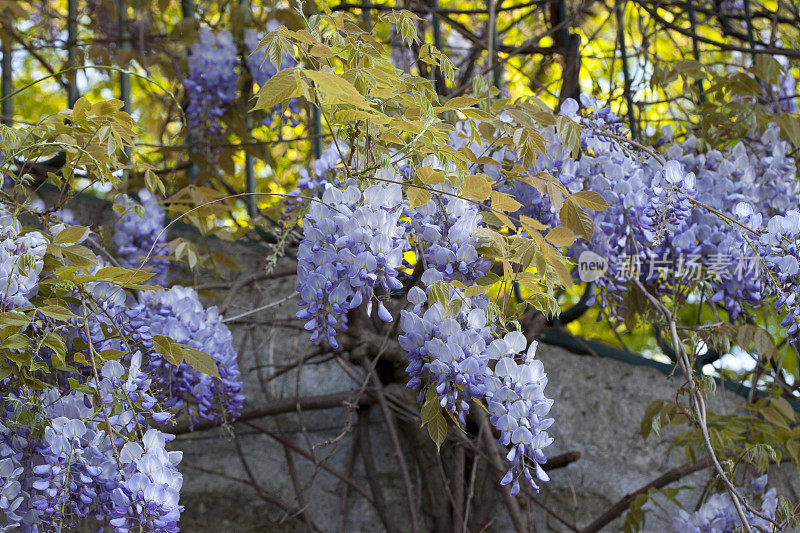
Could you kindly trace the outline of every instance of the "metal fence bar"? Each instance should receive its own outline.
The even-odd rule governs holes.
[[[699,51],[697,38],[696,19],[696,14],[693,0],[688,0],[688,13],[692,35],[692,47],[694,60],[698,62],[700,61]],[[707,100],[704,92],[704,85],[702,79],[699,79],[695,81],[699,91],[699,99],[700,103],[704,103]]]
[[[69,66],[73,67],[77,65],[76,54],[77,32],[77,0],[68,0],[67,5],[67,30],[68,38],[67,42],[68,62]],[[77,72],[69,73],[68,80],[68,88],[67,95],[68,107],[72,108],[79,97],[78,91],[75,79]]]
[[[196,13],[194,0],[181,0],[181,5],[182,15],[184,19],[196,19]],[[192,162],[187,172],[187,178],[192,181],[198,174],[198,167]],[[186,140],[186,144],[190,146],[192,143],[190,134],[187,134]]]
[[[322,154],[322,128],[320,110],[314,103],[311,103],[312,135],[312,147],[314,158],[319,159]]]
[[[118,0],[117,7],[119,37],[121,50],[126,51],[130,51],[130,44],[127,23],[127,5],[126,0]],[[130,114],[131,84],[130,75],[124,72],[120,72],[119,77],[119,89],[120,99],[123,103],[123,111]]]
[[[254,159],[245,149],[244,175],[245,173],[245,190],[247,194],[245,198],[248,214],[251,219],[255,217],[258,212],[257,198],[255,194],[257,186],[254,165]],[[252,78],[249,78],[242,90],[244,99],[246,102],[252,91]],[[249,20],[251,6],[249,0],[240,0],[239,5],[243,12],[245,9]],[[252,121],[248,114],[244,120],[248,137],[250,136],[250,131],[252,127]],[[240,37],[244,40],[245,29],[242,29]],[[250,52],[246,50],[245,53]]]
[[[2,113],[2,123],[9,126],[13,120],[13,97],[9,96],[13,93],[12,62],[12,51],[11,36],[7,33],[2,42],[2,73],[0,82],[2,86],[0,90],[2,97],[2,105],[0,109]],[[6,16],[6,23],[10,26],[10,17]]]
[[[634,139],[638,139],[637,124],[635,118],[635,113],[631,91],[631,81],[627,58],[626,41],[624,29],[623,11],[621,5],[626,0],[616,0],[614,5],[615,15],[617,22],[617,29],[618,41],[620,46],[622,66],[624,82],[624,92],[628,110],[628,117],[631,131],[631,135]]]

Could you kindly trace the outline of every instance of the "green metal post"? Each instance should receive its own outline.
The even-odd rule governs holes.
[[[629,69],[627,61],[627,57],[626,42],[624,28],[623,12],[620,4],[626,0],[616,0],[614,8],[618,26],[618,40],[620,45],[622,66],[624,81],[624,91],[628,109],[628,117],[630,125],[631,134],[634,139],[638,138],[633,99],[631,92],[631,82]]]
[[[120,45],[122,51],[129,51],[131,47],[130,42],[127,25],[127,5],[126,0],[118,0],[117,5],[118,22]],[[123,103],[123,111],[130,113],[130,102],[131,84],[130,75],[120,71],[119,83],[120,99]],[[126,61],[125,66],[129,66]]]
[[[696,62],[700,62],[698,43],[696,36],[697,29],[696,28],[696,15],[693,0],[688,0],[688,14],[690,22],[690,26],[692,31],[692,38],[693,56]],[[704,85],[702,79],[697,79],[696,84],[699,90],[699,99],[702,104],[706,101],[706,97],[704,93]]]
[[[442,44],[441,27],[439,19],[434,13],[432,16],[432,31],[433,35],[434,45],[437,49],[441,50]],[[439,7],[438,0],[430,0],[430,6],[431,10],[435,13]]]
[[[311,103],[312,115],[312,150],[315,159],[319,159],[322,154],[322,128],[320,110],[314,103]]]
[[[12,53],[11,36],[6,36],[2,43],[2,71],[1,82],[2,86],[0,94],[2,94],[2,105],[0,108],[3,116],[2,121],[3,124],[10,125],[13,120],[13,98],[9,96],[13,91],[12,66]]]
[[[68,0],[67,7],[68,61],[70,67],[74,67],[77,65],[76,56],[77,34],[77,0]],[[74,72],[69,76],[68,85],[68,107],[72,108],[79,97],[77,87],[75,81],[75,76],[78,75]]]
[[[254,218],[258,212],[257,199],[254,193],[256,192],[256,180],[254,168],[254,158],[245,150],[245,157],[244,170],[245,174],[246,202],[248,214],[250,218]],[[248,79],[243,90],[243,98],[247,101],[252,90],[252,79]],[[245,20],[249,20],[250,10],[250,4],[248,0],[239,0],[240,9],[247,11],[248,16]],[[245,116],[245,123],[248,133],[248,140],[250,130],[252,123],[249,116]],[[244,38],[244,28],[241,33],[242,41]]]
[[[196,15],[195,8],[193,0],[181,0],[182,16],[187,19],[194,19]]]
[[[194,19],[196,16],[195,6],[193,0],[181,0],[182,15],[184,19]],[[198,175],[198,168],[193,162],[187,171],[187,177],[192,180]],[[191,137],[187,135],[187,144],[192,145]]]

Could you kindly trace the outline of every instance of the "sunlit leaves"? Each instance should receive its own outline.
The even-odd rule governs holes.
[[[256,104],[253,109],[271,109],[276,105],[286,102],[292,98],[299,96],[301,93],[295,69],[285,69],[278,72],[267,81],[259,90]]]
[[[432,194],[424,188],[420,187],[412,187],[414,186],[408,188],[406,192],[410,205],[412,209],[420,206],[425,204],[432,198]]]
[[[589,214],[579,207],[573,199],[567,198],[562,207],[559,213],[562,224],[587,240],[591,239],[594,229],[592,220]]]
[[[492,192],[492,180],[487,176],[483,174],[474,174],[466,177],[464,183],[462,194],[467,198],[477,201],[482,201],[488,199]]]

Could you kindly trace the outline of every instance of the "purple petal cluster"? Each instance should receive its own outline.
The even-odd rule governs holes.
[[[676,533],[732,533],[741,529],[742,523],[728,492],[712,494],[696,512],[690,513],[682,509],[678,510],[678,515],[673,518],[673,528]],[[760,513],[774,519],[778,503],[776,489],[772,488],[765,492],[768,477],[764,475],[753,480],[750,487],[751,497],[750,505],[759,508]],[[753,530],[764,531],[770,531],[771,527],[768,521],[745,510],[747,519]]]
[[[424,204],[409,210],[410,228],[422,253],[422,259],[428,271],[426,283],[430,284],[436,281],[458,281],[467,283],[485,275],[490,267],[490,261],[480,256],[477,251],[478,246],[477,231],[482,224],[482,218],[477,204],[457,196],[458,192],[448,180],[433,187],[444,194],[434,194],[433,198]],[[428,158],[422,163],[437,167],[438,161]]]
[[[446,316],[444,305],[438,302],[428,307],[423,314],[422,309],[427,297],[422,289],[415,287],[409,291],[408,298],[414,305],[412,311],[401,310],[401,329],[404,333],[399,336],[400,346],[409,353],[406,357],[409,363],[405,371],[411,376],[408,387],[419,392],[424,399],[424,386],[433,386],[440,401],[440,406],[457,418],[462,425],[466,424],[466,416],[469,412],[471,401],[485,397],[485,378],[491,371],[487,368],[490,360],[487,350],[493,339],[491,330],[486,321],[487,298],[475,297],[466,300],[459,312],[451,316]]]
[[[126,195],[118,197],[115,204],[126,208],[136,205],[140,205],[143,211],[142,217],[137,212],[130,210],[119,216],[115,224],[111,242],[114,247],[121,266],[132,269],[137,269],[153,247],[152,253],[145,265],[144,269],[154,273],[153,277],[147,282],[151,284],[165,285],[167,281],[167,272],[169,265],[169,260],[162,256],[168,255],[168,248],[166,244],[166,235],[162,232],[165,226],[165,211],[159,204],[155,196],[146,189],[142,189],[138,194],[138,203]]]
[[[547,461],[543,449],[554,441],[546,432],[554,421],[546,417],[553,402],[543,395],[547,380],[541,361],[535,360],[536,342],[532,343],[526,352],[527,340],[519,330],[507,333],[501,338],[495,338],[487,322],[488,299],[484,296],[464,298],[453,289],[453,295],[463,304],[453,315],[438,301],[422,312],[427,297],[422,289],[415,287],[407,295],[414,308],[401,311],[401,333],[399,341],[404,350],[408,350],[406,371],[411,377],[407,387],[420,391],[420,402],[425,397],[425,390],[434,390],[442,407],[464,426],[472,400],[486,403],[492,425],[500,432],[500,442],[510,448],[507,457],[511,467],[500,483],[512,485],[511,494],[517,495],[522,477],[537,491],[538,487],[535,479],[546,482],[549,478],[540,465]]]
[[[233,37],[229,31],[215,32],[206,26],[199,31],[199,40],[192,45],[188,59],[189,76],[183,81],[188,102],[185,110],[188,128],[192,143],[213,154],[210,145],[222,138],[222,127],[219,121],[235,98],[238,78],[236,68],[239,62]]]
[[[220,422],[236,417],[241,410],[244,400],[236,350],[233,345],[232,335],[215,307],[204,308],[195,291],[188,287],[175,286],[168,290],[141,292],[138,301],[128,301],[123,291],[112,285],[98,283],[93,288],[93,295],[100,303],[100,311],[90,315],[89,330],[94,348],[98,352],[111,349],[130,353],[132,348],[143,353],[143,367],[152,380],[151,390],[161,406],[174,414],[189,413],[194,423],[200,418]],[[153,340],[157,334],[208,354],[215,360],[220,378],[214,378],[191,367],[185,361],[177,366],[167,361],[163,354],[159,352]],[[80,328],[77,334],[85,339],[85,332]],[[128,361],[131,355],[126,355],[122,361]]]
[[[176,468],[181,452],[166,452],[163,445],[174,437],[148,427],[148,414],[157,403],[149,391],[151,380],[140,370],[141,354],[136,352],[127,371],[118,361],[106,361],[100,372],[99,384],[89,378],[84,386],[96,390],[96,395],[76,390],[63,392],[56,388],[37,393],[18,391],[6,396],[3,401],[3,423],[0,427],[0,514],[4,514],[7,525],[26,532],[67,529],[88,518],[94,518],[100,526],[111,525],[116,532],[139,531],[178,531],[177,523],[182,510],[178,499],[182,478]],[[112,434],[105,430],[106,418],[107,412]],[[105,405],[94,404],[96,398]]]
[[[347,312],[358,307],[365,302],[367,314],[371,316],[373,305],[377,301],[377,316],[386,323],[393,318],[378,296],[403,287],[398,279],[403,262],[403,254],[408,245],[404,228],[399,221],[403,211],[402,191],[400,185],[380,182],[367,188],[362,192],[354,185],[346,185],[341,189],[328,185],[320,201],[313,201],[303,221],[303,239],[299,246],[297,267],[301,309],[296,316],[306,321],[305,328],[312,332],[312,342],[323,338],[333,347],[337,347],[336,332],[347,329]],[[382,169],[376,172],[376,179],[401,182],[394,170]]]
[[[20,225],[12,214],[0,208],[0,305],[4,310],[28,305],[31,298],[37,294],[39,277],[42,271],[45,252],[49,241],[45,236],[36,231],[22,232]]]
[[[265,57],[265,49],[255,51],[261,39],[254,30],[249,29],[245,31],[244,40],[245,46],[251,53],[245,57],[245,62],[254,82],[260,87],[264,86],[278,71],[294,67],[296,63],[293,57],[287,54],[282,54],[281,63],[278,70],[268,57]],[[290,119],[291,126],[299,125],[298,119],[300,112],[296,99],[294,98],[289,101]],[[281,105],[276,105],[272,113],[267,116],[261,123],[267,126],[272,125],[274,117],[281,115]],[[267,28],[270,32],[278,25],[277,21],[270,21]]]
[[[691,136],[681,143],[674,143],[669,127],[658,144],[665,145],[665,166],[620,138],[628,136],[620,119],[608,108],[599,108],[596,101],[584,97],[582,114],[574,101],[566,100],[560,112],[581,124],[581,158],[572,160],[552,129],[545,129],[546,153],[538,158],[530,173],[545,171],[558,178],[569,191],[589,190],[601,193],[611,208],[593,214],[595,231],[591,242],[579,241],[569,252],[575,256],[588,249],[608,259],[608,272],[597,281],[599,300],[617,316],[633,275],[657,294],[684,291],[693,286],[692,279],[678,275],[682,267],[687,273],[695,267],[709,273],[713,301],[723,304],[734,319],[746,305],[758,306],[769,293],[770,280],[759,276],[747,262],[758,262],[747,240],[753,236],[706,209],[689,202],[690,197],[715,210],[734,216],[739,204],[748,203],[747,211],[762,214],[764,219],[788,213],[800,203],[800,186],[796,177],[796,162],[776,126],[767,127],[763,132],[725,150],[701,151],[699,141]],[[552,226],[558,224],[558,214],[548,199],[527,183],[516,181],[508,185],[509,191],[522,205],[519,212]],[[795,253],[791,246],[780,250],[761,244],[762,253],[769,254],[773,272],[782,265],[792,277]],[[779,305],[794,301],[792,284],[784,299],[779,299]],[[760,219],[752,229],[762,230]],[[793,235],[787,235],[783,243],[791,242]]]
[[[192,288],[175,286],[168,290],[143,292],[140,296],[140,306],[130,309],[139,311],[133,323],[147,328],[151,334],[167,336],[176,342],[206,353],[215,360],[220,378],[214,378],[195,369],[183,362],[177,367],[166,361],[161,354],[152,351],[145,364],[145,370],[154,378],[162,404],[173,410],[187,410],[195,421],[200,417],[211,420],[224,420],[237,417],[243,405],[244,398],[236,350],[233,345],[232,335],[215,306],[205,308]]]
[[[769,292],[776,295],[775,308],[783,310],[784,314],[781,325],[788,328],[787,334],[792,337],[797,337],[800,330],[800,306],[797,301],[800,296],[800,213],[796,210],[790,210],[786,214],[773,217],[766,223],[766,231],[761,235],[758,243],[759,255],[763,259],[765,270],[765,275],[770,282],[766,284]]]

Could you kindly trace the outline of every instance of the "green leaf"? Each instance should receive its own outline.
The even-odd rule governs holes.
[[[509,213],[516,212],[522,205],[508,194],[496,191],[490,192],[492,201],[491,206],[493,209],[497,209]]]
[[[769,360],[774,358],[777,354],[775,343],[769,332],[762,328],[758,328],[754,333],[754,347],[756,352],[763,357]]]
[[[75,378],[68,378],[68,382],[71,390],[78,391],[88,395],[93,395],[95,392],[95,390],[89,386],[83,383],[78,382]]]
[[[580,127],[574,120],[562,115],[558,115],[557,120],[557,125],[558,133],[564,145],[570,149],[570,153],[573,157],[577,157],[580,153],[581,142],[580,135]]]
[[[3,349],[18,350],[28,348],[30,340],[26,335],[19,333],[15,333],[4,340],[2,347]]]
[[[128,352],[122,350],[114,349],[108,348],[110,349],[105,349],[99,352],[99,354],[103,359],[107,361],[112,360],[118,360]]]
[[[435,393],[431,395],[426,392],[426,398],[427,398],[420,411],[421,423],[421,427],[425,425],[435,418],[440,412],[440,407],[438,399]],[[431,387],[429,391],[433,390]]]
[[[385,124],[389,122],[389,118],[385,115],[357,109],[340,109],[335,112],[333,116],[333,122],[340,124],[351,122],[368,121],[377,124]]]
[[[295,72],[295,68],[280,71],[267,81],[258,91],[258,98],[253,110],[262,109],[271,110],[275,105],[280,104],[301,95],[301,92]]]
[[[26,315],[22,313],[14,311],[10,311],[8,312],[0,312],[0,326],[27,326],[30,322],[30,318]]]
[[[315,84],[317,90],[325,94],[325,104],[348,104],[371,111],[371,107],[362,94],[348,81],[342,77],[332,72],[326,72],[306,69],[303,71]]]
[[[428,433],[437,447],[437,451],[439,451],[446,438],[447,432],[447,425],[445,417],[438,411],[437,413],[427,424]]]
[[[64,256],[73,262],[75,266],[82,267],[87,267],[96,266],[98,263],[97,258],[92,251],[85,247],[77,244],[73,244],[63,248],[62,252]]]
[[[441,304],[444,307],[449,300],[450,287],[447,283],[441,282],[436,282],[429,288],[428,295],[428,301],[431,306],[437,303]]]
[[[203,373],[213,377],[219,378],[219,370],[216,361],[209,355],[201,351],[191,348],[187,346],[181,345],[184,359],[189,366]]]
[[[180,365],[184,358],[183,350],[180,350],[180,346],[169,338],[161,335],[154,335],[153,339],[155,350],[159,353],[170,363],[176,366]]]
[[[485,275],[481,277],[476,279],[475,281],[478,285],[485,286],[489,286],[493,285],[502,279],[500,276],[492,272],[490,272]]]
[[[445,181],[445,175],[442,171],[434,169],[433,167],[425,165],[417,169],[415,175],[422,183],[428,186],[432,186],[441,183]]]
[[[610,207],[602,195],[595,191],[583,190],[575,193],[569,196],[584,207],[596,211],[601,211],[609,208]]]
[[[474,174],[466,177],[463,188],[462,193],[467,198],[477,201],[483,201],[489,198],[492,192],[492,185],[493,181],[485,175],[481,174]]]
[[[446,306],[444,316],[446,317],[455,316],[461,311],[462,307],[462,302],[457,298],[450,301]]]
[[[62,230],[54,237],[53,242],[55,244],[69,244],[76,243],[83,239],[89,233],[89,228],[84,226],[68,226]]]
[[[59,335],[53,332],[49,332],[44,338],[42,342],[43,345],[53,350],[53,366],[57,368],[63,367],[65,365],[66,351],[66,345]]]
[[[446,109],[457,110],[463,109],[477,104],[479,100],[473,97],[467,96],[457,96],[452,98],[445,103],[443,107]]]
[[[593,223],[591,217],[584,211],[575,205],[572,200],[568,198],[564,203],[560,211],[560,217],[563,225],[571,229],[576,233],[584,237],[587,241],[590,240],[593,234]]]
[[[570,246],[575,242],[576,238],[575,234],[570,229],[563,226],[557,226],[548,233],[545,238],[550,242],[556,246],[563,247]]]
[[[412,186],[407,188],[406,194],[409,201],[412,209],[420,206],[425,204],[432,198],[432,194],[424,188],[416,186]]]
[[[49,305],[38,308],[37,311],[48,317],[52,318],[59,321],[66,322],[77,316],[67,308],[60,305]]]
[[[641,421],[641,433],[644,440],[646,440],[654,426],[654,418],[660,415],[663,403],[663,400],[655,400],[649,404]]]

